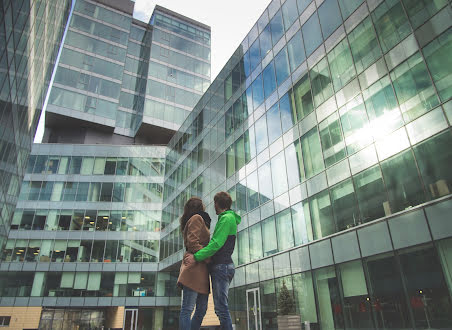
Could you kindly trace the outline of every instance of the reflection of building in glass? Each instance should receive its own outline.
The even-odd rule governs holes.
[[[2,306],[47,306],[42,327],[52,327],[68,314],[87,306],[99,313],[88,316],[112,328],[130,325],[136,319],[141,327],[176,329],[180,297],[174,285],[183,248],[178,222],[185,201],[191,196],[201,196],[213,215],[213,194],[224,189],[234,197],[234,207],[242,216],[235,254],[236,274],[230,290],[230,304],[236,329],[282,329],[288,324],[313,329],[452,328],[452,267],[452,232],[450,224],[452,178],[450,172],[452,135],[450,126],[452,118],[451,7],[446,0],[424,3],[406,1],[334,0],[317,1],[287,0],[282,4],[273,0],[210,87],[189,78],[180,89],[202,96],[184,121],[156,116],[175,104],[184,111],[171,77],[186,77],[168,68],[190,68],[193,77],[209,79],[205,66],[204,40],[197,35],[201,25],[158,7],[149,27],[127,18],[150,39],[133,39],[130,31],[127,46],[117,47],[117,53],[100,58],[90,45],[84,51],[68,44],[63,51],[90,52],[93,59],[124,66],[121,78],[103,79],[117,71],[107,70],[107,76],[77,66],[74,62],[60,63],[59,69],[72,65],[90,75],[120,85],[117,95],[103,95],[101,82],[91,91],[91,79],[80,75],[75,85],[56,82],[44,141],[52,143],[34,147],[1,264]],[[295,301],[293,315],[286,316],[280,306],[285,286]],[[165,142],[176,131],[166,147],[131,146],[156,140],[153,132]],[[84,95],[77,104],[64,103],[66,92]],[[188,42],[182,52],[171,41],[175,35]],[[71,30],[82,37],[94,32],[73,25]],[[128,50],[132,40],[143,40],[137,44],[151,49]],[[103,108],[104,101],[114,103],[115,117]],[[127,70],[127,61],[136,60],[136,70]],[[164,63],[167,68],[151,70],[151,65]],[[93,13],[103,12],[104,5],[97,3]],[[122,51],[125,60],[111,59]],[[149,70],[144,82],[138,72]],[[72,142],[103,145],[73,146]],[[157,43],[158,29],[166,32]],[[55,124],[67,122],[63,131]]]

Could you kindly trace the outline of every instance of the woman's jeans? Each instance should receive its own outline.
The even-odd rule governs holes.
[[[235,272],[235,268],[233,263],[229,264],[218,264],[210,266],[209,270],[211,278],[213,295],[214,305],[215,312],[219,319],[221,325],[221,329],[232,330],[232,322],[229,310],[228,303],[228,298],[229,286],[234,276]]]
[[[185,285],[183,288],[183,294],[182,303],[179,321],[179,330],[196,330],[200,329],[201,324],[206,313],[208,301],[208,295],[201,294],[188,288]],[[192,318],[190,317],[196,304],[196,310]]]

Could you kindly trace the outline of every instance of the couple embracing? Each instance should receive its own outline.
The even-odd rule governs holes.
[[[237,232],[237,226],[241,220],[240,216],[230,209],[232,204],[231,196],[225,192],[219,192],[214,197],[214,204],[218,220],[212,237],[210,240],[210,217],[205,211],[205,206],[200,198],[192,197],[185,203],[183,216],[179,220],[186,250],[179,274],[178,284],[183,290],[183,294],[179,330],[190,330],[199,329],[207,309],[208,297],[210,290],[209,274],[211,279],[215,312],[220,320],[221,329],[232,329],[232,322],[229,311],[228,302],[229,285],[235,273],[235,269],[231,256],[234,250]],[[196,309],[192,318],[191,315],[196,305]]]

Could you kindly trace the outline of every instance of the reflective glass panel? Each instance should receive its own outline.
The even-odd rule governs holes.
[[[289,91],[291,99],[292,107],[293,121],[295,122],[299,121],[310,113],[314,110],[310,81],[307,73],[305,75],[294,85],[293,90]]]
[[[441,100],[445,101],[452,97],[452,58],[450,55],[452,52],[452,28],[449,29],[423,49],[423,52],[429,69],[439,94]]]
[[[305,41],[306,54],[308,58],[314,51],[323,41],[318,18],[317,13],[318,12],[314,12],[314,13],[302,27],[303,40]]]
[[[333,95],[332,81],[330,75],[326,58],[324,58],[310,70],[310,75],[312,87],[312,92],[314,100],[315,106],[317,107],[321,104],[331,96]]]
[[[418,117],[434,107],[439,103],[438,99],[428,73],[427,68],[419,52],[418,52],[406,61],[395,68],[391,73],[391,78],[393,81],[394,88],[406,123]]]
[[[355,64],[358,73],[362,72],[369,66],[377,59],[381,56],[381,52],[370,17],[367,17],[364,21],[359,24],[349,35],[349,41]]]
[[[287,44],[287,47],[290,64],[290,71],[292,72],[304,61],[306,57],[302,38],[301,31],[300,29],[292,38]]]
[[[322,28],[323,36],[325,40],[337,29],[342,22],[341,14],[339,16],[339,8],[337,0],[325,0],[323,4],[318,8],[318,12],[321,26]]]
[[[349,46],[346,37],[328,54],[328,61],[330,65],[331,74],[333,81],[333,86],[335,91],[339,90],[349,82],[355,75],[355,70]]]

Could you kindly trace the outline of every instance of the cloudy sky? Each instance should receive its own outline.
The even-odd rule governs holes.
[[[151,15],[156,4],[169,9],[205,24],[211,26],[211,80],[213,81],[219,72],[223,67],[267,6],[271,0],[230,0],[226,1],[214,0],[160,0],[156,1],[146,0],[135,0],[135,8],[134,17],[147,23]]]

